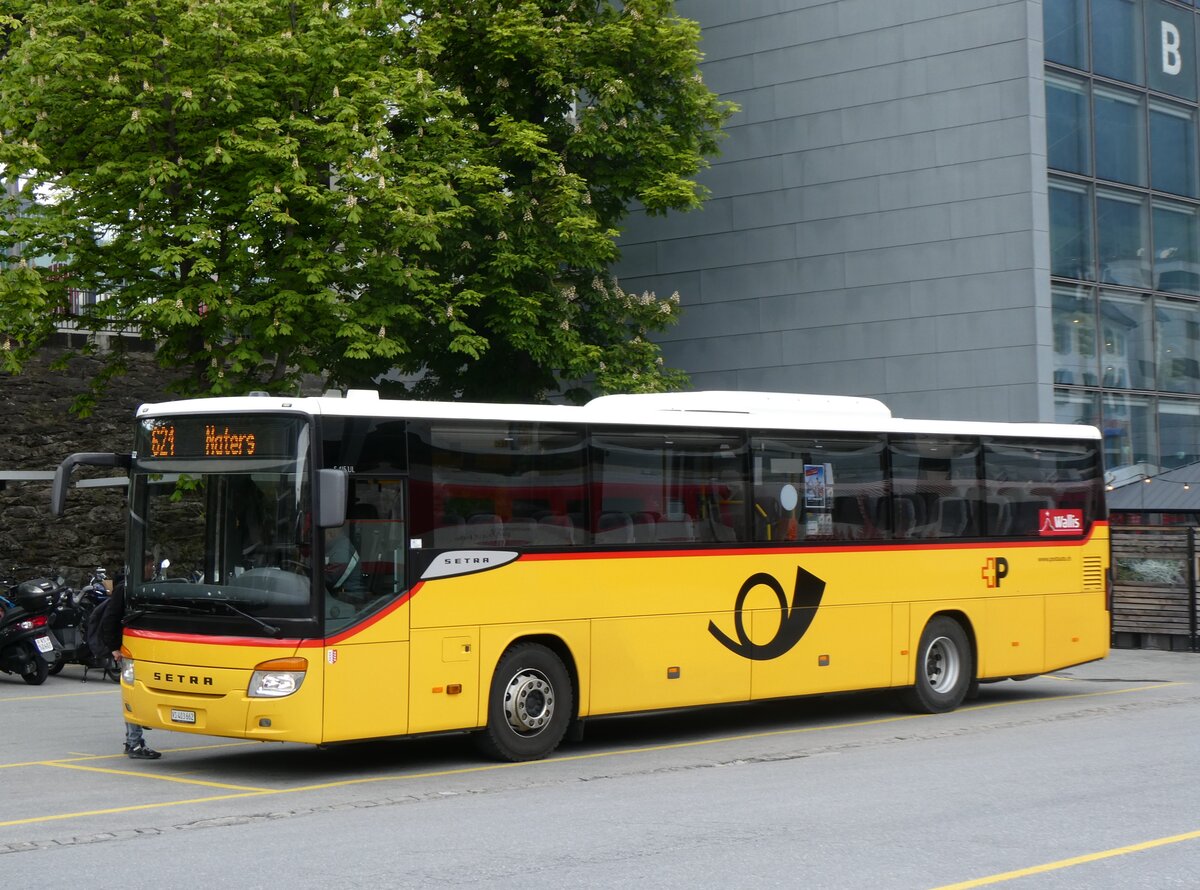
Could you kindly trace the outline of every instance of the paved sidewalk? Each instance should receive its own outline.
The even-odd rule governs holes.
[[[1162,681],[1200,681],[1200,653],[1176,652],[1146,649],[1112,649],[1108,657],[1100,661],[1052,672],[1057,675],[1089,680]]]

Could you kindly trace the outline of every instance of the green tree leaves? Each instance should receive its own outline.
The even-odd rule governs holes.
[[[433,0],[421,4],[387,0],[7,0],[0,25],[8,35],[8,54],[0,68],[0,163],[23,187],[4,203],[0,245],[27,258],[0,271],[0,326],[8,342],[0,361],[12,371],[47,339],[54,319],[71,310],[68,289],[93,290],[104,298],[77,319],[85,329],[136,327],[157,341],[163,366],[187,369],[190,394],[289,386],[300,374],[324,373],[332,383],[363,385],[391,368],[416,377],[415,395],[537,399],[584,381],[601,391],[679,386],[645,335],[674,320],[672,302],[624,295],[608,275],[620,221],[635,200],[654,213],[695,208],[703,196],[693,180],[730,110],[706,89],[697,74],[697,26],[676,17],[668,0],[631,0],[622,6],[564,0]]]

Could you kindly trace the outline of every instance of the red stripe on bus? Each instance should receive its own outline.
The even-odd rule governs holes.
[[[280,639],[240,637],[154,631],[130,628],[124,630],[125,635],[142,639],[197,644],[253,647],[258,646],[278,648],[311,649],[339,643],[373,625],[405,604],[423,586],[420,581],[416,586],[401,596],[396,601],[361,624],[356,624],[328,638],[294,638]]]
[[[859,545],[826,545],[816,546],[800,544],[785,546],[740,548],[617,550],[582,552],[525,553],[519,557],[518,562],[598,559],[633,559],[683,557],[801,555],[810,554],[857,553],[989,549],[1080,547],[1090,544],[1096,527],[1109,526],[1106,522],[1094,522],[1087,536],[1072,540],[1057,537],[1032,540],[989,539],[963,543],[937,543],[933,541],[888,543],[881,542]]]

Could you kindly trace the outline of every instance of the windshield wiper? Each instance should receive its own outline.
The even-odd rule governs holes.
[[[245,618],[256,624],[266,631],[272,637],[277,639],[283,636],[281,628],[270,624],[238,608],[226,599],[212,599],[203,601],[222,606],[229,611]]]
[[[125,614],[122,622],[126,624],[150,612],[166,611],[185,612],[192,611],[186,606],[173,604],[154,602],[148,602],[132,609]]]

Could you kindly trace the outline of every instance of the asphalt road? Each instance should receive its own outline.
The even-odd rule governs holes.
[[[116,687],[70,668],[37,688],[0,673],[0,883],[5,887],[498,887],[940,888],[1003,885],[1026,888],[1200,887],[1200,654],[1117,651],[1107,660],[1027,681],[985,685],[978,700],[950,715],[914,716],[897,711],[887,696],[847,696],[592,722],[582,743],[568,744],[547,761],[515,765],[482,761],[464,735],[323,749],[157,732],[146,737],[165,754],[160,761],[132,762],[120,754],[123,733]]]

